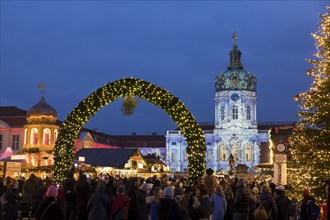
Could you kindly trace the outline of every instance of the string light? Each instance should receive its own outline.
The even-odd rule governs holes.
[[[290,153],[292,157],[288,165],[288,179],[289,183],[292,187],[289,192],[291,197],[302,200],[302,190],[308,187],[318,201],[325,200],[326,193],[325,186],[330,177],[330,86],[330,7],[327,7],[327,13],[321,16],[320,27],[316,33],[312,35],[316,41],[317,52],[314,59],[306,60],[314,67],[307,71],[307,75],[312,76],[313,82],[308,91],[300,94],[295,97],[296,101],[300,100],[299,105],[301,109],[298,115],[300,118],[290,139],[291,148]]]
[[[188,144],[187,150],[188,158],[188,182],[192,183],[200,177],[204,175],[206,164],[205,151],[206,153],[206,145],[203,131],[197,123],[193,116],[182,102],[176,97],[166,90],[157,86],[140,79],[130,78],[126,78],[106,84],[91,94],[74,108],[62,124],[59,130],[59,134],[55,144],[54,155],[54,182],[59,183],[64,180],[66,171],[73,169],[74,149],[75,151],[74,142],[80,130],[98,110],[119,98],[130,96],[134,96],[139,97],[163,109],[174,121],[178,125]]]

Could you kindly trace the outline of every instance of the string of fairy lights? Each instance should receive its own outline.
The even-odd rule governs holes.
[[[313,82],[308,91],[300,94],[295,97],[296,101],[300,101],[299,105],[302,110],[297,114],[300,118],[295,128],[295,132],[291,137],[291,152],[292,158],[289,162],[288,175],[288,179],[292,187],[290,190],[290,196],[300,200],[302,198],[301,193],[304,188],[308,188],[318,201],[324,201],[326,196],[326,183],[330,177],[330,86],[330,7],[327,7],[327,12],[320,15],[321,19],[318,31],[312,35],[316,41],[317,52],[314,59],[306,60],[314,67],[306,73],[313,78]]]
[[[73,169],[74,149],[74,143],[82,126],[88,122],[91,117],[104,106],[119,98],[124,98],[127,96],[134,96],[139,97],[163,109],[171,117],[181,130],[188,143],[187,151],[188,157],[188,182],[192,183],[200,177],[204,175],[206,164],[206,159],[205,155],[206,149],[206,145],[203,131],[197,123],[193,116],[182,102],[176,97],[166,90],[155,85],[139,79],[131,78],[126,78],[111,82],[96,90],[74,108],[62,124],[59,130],[59,135],[55,144],[54,155],[54,181],[58,183],[62,182],[65,177],[66,171]]]

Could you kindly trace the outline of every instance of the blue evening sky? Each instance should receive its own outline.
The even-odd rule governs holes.
[[[295,95],[308,89],[312,80],[304,72],[311,67],[305,60],[312,57],[315,52],[315,41],[310,34],[318,31],[320,18],[317,13],[326,13],[325,5],[329,5],[329,1],[167,1],[80,1],[1,1],[1,36],[0,106],[14,106],[27,110],[39,101],[40,95],[37,84],[44,83],[46,87],[45,97],[47,102],[57,110],[59,119],[63,121],[73,108],[91,93],[105,84],[122,78],[133,77],[142,79],[166,89],[183,101],[198,122],[214,122],[214,81],[217,74],[226,70],[229,60],[228,54],[233,44],[232,34],[236,31],[238,35],[238,46],[241,51],[244,69],[257,75],[257,117],[259,121],[297,121],[298,103],[292,99]],[[122,100],[118,100],[101,109],[88,123],[87,127],[111,134],[129,134],[133,132],[140,134],[149,134],[153,131],[163,135],[167,129],[175,129],[176,125],[168,115],[160,108],[141,99],[134,115],[130,116],[123,115],[120,110]]]

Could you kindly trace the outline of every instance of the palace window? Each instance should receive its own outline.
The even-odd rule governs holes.
[[[173,151],[172,154],[172,162],[174,162],[172,163],[177,162],[177,157],[176,152]]]
[[[50,143],[50,131],[47,127],[45,130],[44,128],[43,135],[43,144],[45,145],[49,145]]]
[[[227,153],[226,146],[222,145],[220,148],[218,156],[219,161],[226,161],[228,156],[227,157]]]
[[[246,113],[246,118],[247,120],[251,120],[251,110],[250,106],[247,106]]]
[[[212,145],[212,142],[207,142],[207,145],[210,146]]]
[[[213,162],[214,156],[213,151],[209,151],[207,152],[208,154],[207,153],[208,157],[207,159],[209,162]]]
[[[221,120],[224,120],[225,118],[225,113],[224,106],[221,106],[220,113]]]
[[[241,156],[241,151],[237,145],[236,145],[232,146],[231,154],[234,156],[235,163],[237,161],[240,161],[242,159]]]
[[[238,108],[235,104],[232,109],[232,118],[236,120],[237,118],[238,120]]]
[[[249,144],[247,147],[246,145],[245,152],[245,160],[247,161],[251,161],[252,159],[252,148]]]
[[[38,130],[35,128],[34,127],[31,131],[31,135],[30,144],[35,145],[37,145],[38,141]]]
[[[176,142],[173,142],[170,144],[175,146],[176,144]]]
[[[24,145],[28,144],[27,143],[27,129],[25,129],[24,132]]]
[[[185,152],[183,153],[184,157],[184,162],[187,162],[188,160],[188,154]]]
[[[12,138],[13,136],[12,143],[12,149],[18,149],[19,147],[19,135],[13,135]]]
[[[56,130],[54,130],[54,144],[56,142],[58,134],[58,131]]]

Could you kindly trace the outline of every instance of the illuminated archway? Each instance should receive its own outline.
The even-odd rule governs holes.
[[[55,144],[54,155],[54,181],[58,183],[62,182],[65,177],[65,172],[73,168],[74,151],[74,147],[75,140],[82,126],[86,124],[95,113],[105,106],[119,98],[123,98],[126,96],[134,96],[139,97],[163,109],[173,120],[177,124],[185,138],[188,144],[187,150],[188,156],[188,173],[189,183],[204,175],[206,165],[205,156],[206,147],[203,130],[202,130],[184,104],[176,97],[166,90],[155,85],[140,79],[131,78],[127,78],[111,82],[101,87],[91,94],[85,99],[79,103],[77,107],[73,109],[62,124],[59,130],[59,134]]]

